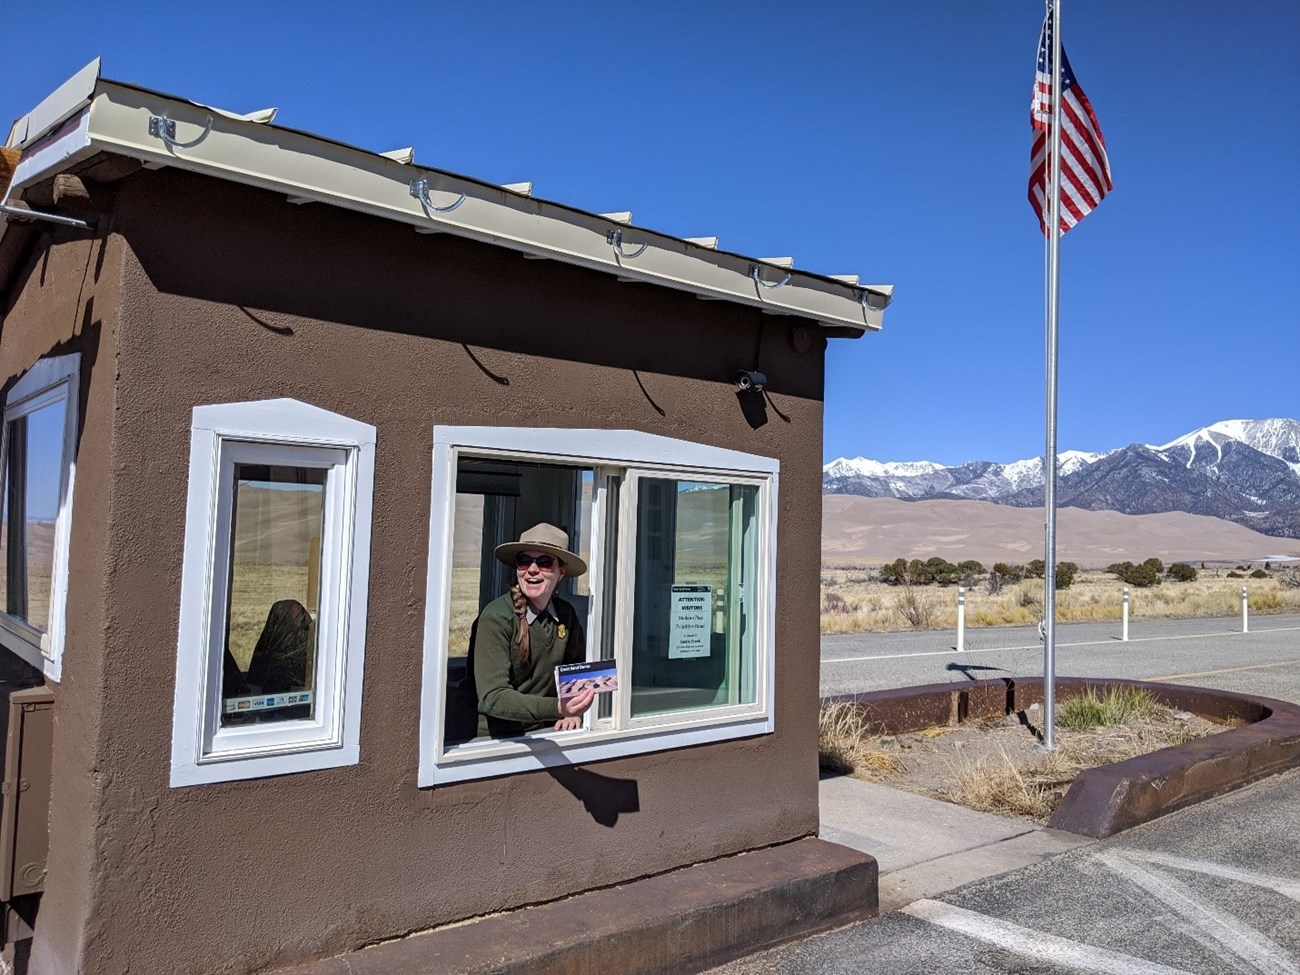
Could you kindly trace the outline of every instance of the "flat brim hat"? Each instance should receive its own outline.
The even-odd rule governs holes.
[[[522,533],[518,542],[503,543],[495,548],[495,556],[502,562],[513,567],[517,554],[527,551],[543,552],[555,556],[564,567],[566,576],[575,577],[586,573],[588,566],[582,558],[568,549],[569,541],[567,533],[556,527],[546,523],[540,523]]]

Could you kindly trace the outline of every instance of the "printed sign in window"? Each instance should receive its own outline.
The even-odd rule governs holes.
[[[711,648],[710,625],[712,606],[712,587],[705,585],[673,585],[672,590],[670,639],[668,655],[670,659],[689,659],[709,656]]]

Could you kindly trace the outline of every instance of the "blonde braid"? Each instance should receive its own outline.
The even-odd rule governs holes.
[[[510,592],[515,613],[519,622],[518,633],[515,642],[519,652],[519,662],[522,667],[527,667],[530,660],[530,648],[529,627],[527,617],[528,602],[518,585],[511,587]]]

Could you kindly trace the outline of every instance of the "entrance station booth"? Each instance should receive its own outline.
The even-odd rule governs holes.
[[[9,724],[5,802],[4,894],[7,950],[33,973],[247,975],[311,962],[415,934],[816,837],[821,425],[826,341],[879,329],[891,289],[725,251],[714,238],[679,238],[533,196],[529,184],[495,185],[280,126],[271,111],[241,115],[104,78],[94,62],[12,126],[4,153],[0,243],[0,377],[3,399],[0,645]],[[609,661],[618,679],[573,729],[484,738],[451,722],[475,617],[515,576],[493,553],[539,522],[561,530],[589,570],[559,583],[585,634],[584,659]]]

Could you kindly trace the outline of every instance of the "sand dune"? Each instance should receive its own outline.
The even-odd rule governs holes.
[[[980,501],[938,500],[909,502],[887,498],[867,498],[845,495],[828,495],[823,498],[822,554],[825,561],[877,563],[901,557],[922,559],[937,555],[954,562],[971,558],[987,564],[999,561],[1015,563],[1043,557],[1043,509],[1019,509]],[[1165,561],[1244,561],[1300,555],[1300,540],[1269,537],[1224,520],[1178,512],[1149,515],[1127,515],[1114,512],[1065,508],[1058,510],[1057,531],[1058,558],[1089,566],[1104,566],[1117,561],[1140,561],[1153,555]]]

